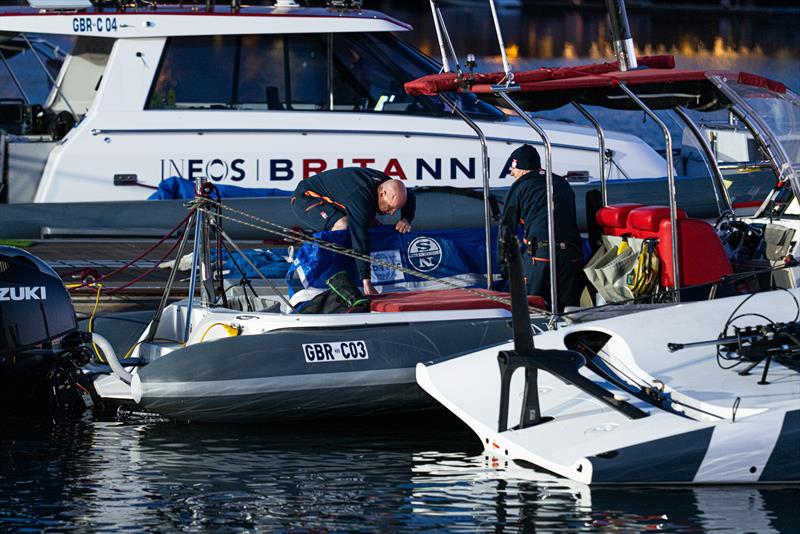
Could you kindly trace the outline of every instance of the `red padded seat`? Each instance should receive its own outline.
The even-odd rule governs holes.
[[[655,238],[659,241],[655,249],[661,264],[660,284],[664,287],[675,287],[675,279],[672,261],[672,251],[670,209],[666,206],[646,206],[639,204],[618,204],[600,208],[596,215],[597,222],[602,226],[604,235],[620,236],[627,234],[640,239]],[[706,222],[698,219],[689,219],[684,209],[677,209],[677,216],[679,247],[678,259],[681,272],[681,287],[713,282],[733,272],[732,266],[724,248],[714,228]]]
[[[712,225],[702,220],[696,219],[677,219],[678,231],[679,262],[681,277],[681,287],[714,282],[725,276],[732,274],[733,270],[730,261],[719,237]],[[671,224],[668,218],[661,221],[658,234],[659,242],[656,249],[661,262],[661,284],[665,287],[674,287],[674,272],[672,262]]]
[[[603,229],[603,235],[622,236],[627,230],[627,222],[630,212],[644,205],[636,203],[624,203],[605,206],[601,207],[596,213],[595,217],[597,222]]]
[[[670,208],[666,206],[643,206],[632,210],[628,215],[627,220],[627,231],[636,237],[640,237],[641,231],[648,232],[655,234],[659,231],[660,223],[665,219],[669,220],[670,216]],[[687,215],[685,211],[679,208],[676,215],[676,219],[686,219]],[[645,237],[655,237],[655,235],[649,235]]]
[[[510,310],[510,306],[472,293],[461,289],[414,291],[390,293],[370,297],[371,311],[380,312],[423,311],[446,310],[491,309],[497,308]],[[545,310],[545,302],[543,298],[538,296],[528,296],[529,305]],[[481,289],[480,292],[510,299],[509,293]]]
[[[732,267],[720,239],[712,226],[706,222],[698,219],[689,219],[685,211],[678,208],[677,215],[679,250],[678,260],[681,272],[681,287],[713,282],[733,272]],[[655,238],[659,241],[655,249],[661,264],[660,284],[664,287],[675,287],[675,279],[672,258],[671,223],[669,206],[645,206],[631,210],[627,219],[628,233],[639,239]]]

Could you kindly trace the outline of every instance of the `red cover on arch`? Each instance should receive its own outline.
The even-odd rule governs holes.
[[[469,91],[475,86],[490,86],[500,84],[505,80],[504,72],[486,73],[464,73],[459,77],[458,73],[449,72],[424,76],[408,82],[404,85],[406,92],[410,95],[419,95],[434,96],[442,92],[458,92]],[[618,71],[618,62],[606,62],[601,63],[568,67],[546,67],[529,71],[521,71],[513,74],[515,82],[519,84],[571,78]],[[652,69],[673,69],[675,65],[674,57],[670,55],[644,56],[637,59],[639,65],[648,67]]]

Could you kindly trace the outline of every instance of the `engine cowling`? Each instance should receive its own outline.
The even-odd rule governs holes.
[[[80,333],[74,308],[66,288],[57,273],[40,259],[21,249],[7,246],[0,246],[0,410],[7,413],[35,407],[86,406],[75,384],[81,379],[80,367],[89,361],[90,354],[85,345],[86,338]]]
[[[75,312],[68,293],[58,275],[42,261],[24,250],[13,247],[0,246],[0,355],[12,351],[23,351],[33,348],[44,348],[78,328]]]

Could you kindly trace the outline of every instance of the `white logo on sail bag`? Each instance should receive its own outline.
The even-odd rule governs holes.
[[[426,237],[417,237],[409,244],[407,253],[409,261],[416,270],[423,272],[432,271],[438,267],[442,260],[442,248],[435,239]]]
[[[0,301],[13,301],[36,300],[46,300],[46,290],[44,286],[32,287],[23,286],[21,287],[0,287]]]

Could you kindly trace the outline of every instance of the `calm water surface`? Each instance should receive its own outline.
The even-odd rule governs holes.
[[[452,419],[441,418],[421,424],[408,421],[338,425],[311,423],[300,426],[224,426],[192,425],[127,418],[117,421],[85,420],[42,424],[3,422],[0,440],[0,531],[80,530],[85,531],[348,531],[389,532],[414,530],[592,532],[656,530],[674,532],[796,532],[798,492],[793,488],[593,489],[482,455],[477,439]]]

